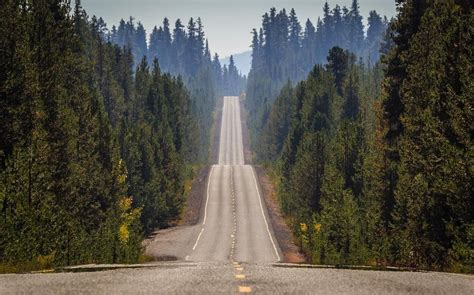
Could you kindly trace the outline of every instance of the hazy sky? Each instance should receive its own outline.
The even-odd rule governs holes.
[[[206,35],[209,40],[211,51],[216,52],[222,57],[249,50],[251,38],[250,32],[252,28],[259,28],[261,24],[261,16],[272,7],[279,9],[286,8],[288,12],[291,8],[295,8],[298,17],[303,27],[308,17],[315,25],[318,17],[322,15],[322,8],[325,0],[82,0],[82,5],[90,15],[102,16],[110,29],[113,24],[118,24],[121,18],[127,19],[132,15],[137,21],[141,21],[149,34],[155,25],[160,25],[164,17],[168,17],[173,26],[176,19],[180,18],[185,24],[192,17],[201,17],[203,22]],[[370,10],[377,10],[379,14],[389,17],[395,16],[395,0],[359,0],[361,12],[365,22]],[[352,0],[329,0],[328,2],[332,8],[337,4],[350,7]]]

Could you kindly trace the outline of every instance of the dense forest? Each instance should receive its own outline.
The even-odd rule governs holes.
[[[308,19],[303,29],[294,9],[288,14],[285,9],[278,12],[274,7],[263,15],[262,28],[253,30],[252,46],[252,64],[248,79],[246,107],[249,111],[249,126],[253,131],[254,139],[263,127],[269,114],[272,103],[283,86],[289,81],[294,84],[306,78],[315,64],[322,64],[326,62],[327,54],[330,48],[337,46],[350,51],[367,64],[374,65],[379,59],[379,46],[387,30],[388,22],[374,11],[369,12],[367,34],[364,33],[364,28],[357,1],[354,1],[350,9],[336,5],[332,10],[326,1],[323,10],[324,14],[322,19],[318,19],[316,26]],[[258,148],[257,141],[253,140],[254,148]]]
[[[31,268],[84,263],[136,262],[140,258],[142,237],[155,229],[164,227],[179,216],[185,200],[185,184],[192,178],[194,164],[207,162],[212,115],[217,94],[215,76],[235,75],[241,78],[236,68],[221,69],[217,57],[212,63],[208,46],[204,46],[202,26],[190,20],[187,33],[178,24],[173,41],[171,46],[182,46],[181,56],[173,56],[183,65],[188,65],[189,50],[198,63],[179,71],[163,57],[164,70],[158,60],[161,49],[154,49],[153,34],[148,53],[143,26],[133,26],[133,21],[110,32],[101,18],[89,17],[78,0],[73,8],[65,0],[35,1],[6,0],[0,6],[0,177],[0,265],[18,265],[27,269]],[[121,38],[133,40],[133,44],[122,43]]]
[[[132,17],[126,22],[122,19],[117,28],[115,25],[108,33],[107,39],[121,47],[125,46],[130,47],[135,60],[139,61],[147,55],[150,65],[155,58],[159,60],[161,71],[170,73],[174,76],[182,76],[185,84],[190,86],[191,92],[202,90],[193,88],[201,86],[202,82],[211,83],[206,80],[212,80],[218,95],[239,95],[245,88],[246,78],[241,76],[231,56],[229,66],[222,67],[217,53],[212,56],[204,31],[204,27],[201,19],[190,19],[185,27],[179,18],[171,30],[169,19],[165,18],[161,26],[155,27],[149,37],[149,42],[147,42],[145,29],[139,21],[136,26]]]
[[[369,59],[360,60],[359,46],[332,47],[328,52],[325,65],[316,65],[305,80],[294,86],[289,81],[276,96],[267,116],[262,118],[263,128],[255,136],[258,140],[257,159],[269,164],[277,182],[279,199],[303,250],[312,262],[320,264],[394,265],[417,268],[472,272],[474,268],[473,133],[474,59],[474,12],[472,2],[431,0],[420,1],[398,0],[397,4],[398,16],[390,24],[386,43],[381,41],[382,62]],[[285,38],[283,43],[269,43],[276,38],[270,25],[285,19],[284,10],[277,15],[271,10],[270,16],[264,16],[264,33],[254,37],[254,73],[260,67],[274,74],[280,73],[281,67],[273,68],[259,64],[284,51],[292,43]],[[255,111],[255,94],[249,91],[248,103]],[[266,83],[265,94],[269,100],[273,89]],[[348,15],[356,18],[357,0]],[[256,81],[249,76],[249,90]],[[306,47],[295,44],[295,48],[304,51]]]

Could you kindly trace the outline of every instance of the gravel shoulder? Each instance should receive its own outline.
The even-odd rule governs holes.
[[[195,179],[192,184],[188,197],[186,206],[181,219],[177,225],[169,228],[157,230],[143,242],[145,249],[145,255],[152,257],[154,261],[162,261],[185,260],[187,255],[191,252],[193,244],[201,228],[199,224],[203,215],[205,203],[204,199],[205,198],[210,166],[201,167],[197,172]]]
[[[203,208],[204,204],[204,197],[202,197],[206,195],[206,188],[208,180],[208,176],[210,171],[211,166],[207,165],[206,166],[199,168],[193,181],[189,192],[187,201],[185,209],[182,216],[182,220],[180,221],[179,225],[184,226],[190,226],[198,224],[200,220],[201,212]]]
[[[223,105],[223,97],[219,98],[216,104],[216,108],[214,112],[214,124],[212,128],[212,132],[210,156],[210,160],[211,164],[218,164],[219,158],[219,151],[220,137],[222,117]]]
[[[291,263],[303,263],[307,262],[305,257],[299,250],[299,249],[294,242],[294,238],[293,234],[288,226],[280,208],[275,189],[264,168],[260,166],[255,166],[255,170],[262,190],[263,196],[268,212],[273,229],[273,232],[277,240],[283,255],[282,262]]]

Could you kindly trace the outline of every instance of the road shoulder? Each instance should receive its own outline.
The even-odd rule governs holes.
[[[192,245],[199,230],[197,225],[201,220],[204,210],[207,184],[210,170],[213,165],[205,165],[197,170],[195,177],[192,183],[191,188],[187,196],[186,205],[177,226],[164,229],[159,229],[152,233],[149,237],[144,240],[143,245],[145,249],[145,254],[157,261],[184,260],[190,251],[188,248]],[[212,128],[210,151],[210,163],[217,163],[219,155],[220,128],[222,116],[223,99],[219,97],[214,113],[214,124]]]
[[[282,262],[289,263],[305,263],[306,261],[304,255],[300,253],[298,248],[294,242],[294,237],[281,211],[274,186],[263,167],[259,166],[255,166],[255,169],[269,216],[271,224],[273,228],[274,235],[277,240],[283,255]]]

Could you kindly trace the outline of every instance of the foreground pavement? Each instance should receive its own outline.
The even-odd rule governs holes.
[[[177,294],[234,294],[243,293],[278,294],[442,294],[474,294],[474,276],[439,273],[362,271],[358,270],[325,269],[283,266],[276,264],[218,263],[195,263],[175,262],[173,263],[156,263],[145,268],[123,269],[93,272],[9,275],[0,275],[0,294]]]

